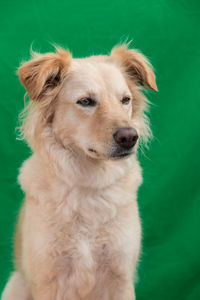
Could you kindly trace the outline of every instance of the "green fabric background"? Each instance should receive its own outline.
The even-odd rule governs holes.
[[[149,93],[149,99],[154,103],[151,107],[151,119],[154,137],[149,150],[140,156],[144,172],[144,182],[139,192],[139,203],[143,227],[143,251],[138,273],[138,280],[136,288],[137,300],[186,300],[195,300],[200,299],[200,199],[200,160],[199,156],[200,142],[199,134],[200,128],[199,118],[200,100],[200,0],[124,0],[96,1],[88,0],[60,1],[30,0],[22,1],[0,0],[0,148],[0,292],[4,286],[12,267],[12,260],[11,256],[14,225],[23,195],[16,181],[18,170],[23,160],[29,155],[30,151],[24,143],[16,140],[17,116],[23,106],[24,91],[15,74],[16,69],[22,59],[28,59],[30,46],[33,41],[33,49],[44,52],[53,50],[51,42],[70,48],[75,56],[86,56],[92,54],[108,53],[115,44],[126,39],[133,39],[133,45],[149,57],[156,70],[159,93]]]

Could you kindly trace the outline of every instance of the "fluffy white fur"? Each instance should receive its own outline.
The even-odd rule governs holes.
[[[137,144],[131,156],[121,159],[113,159],[112,154],[115,149],[112,136],[116,128],[131,126],[135,128],[141,138],[147,138],[150,132],[144,112],[146,100],[141,91],[141,85],[147,85],[156,91],[155,77],[148,61],[137,50],[128,50],[125,45],[113,49],[110,56],[95,56],[83,59],[74,59],[68,51],[57,49],[57,53],[37,55],[19,68],[19,76],[29,95],[31,100],[23,115],[22,131],[34,154],[24,163],[20,171],[19,181],[26,196],[20,215],[16,232],[15,259],[16,270],[11,277],[2,296],[2,300],[134,300],[133,279],[140,251],[141,229],[137,203],[137,190],[142,181],[141,170],[136,156]],[[97,103],[96,107],[82,107],[77,104],[77,100],[84,97],[94,97]],[[124,107],[119,100],[126,95],[131,96],[131,102]],[[95,149],[91,153],[90,148]]]

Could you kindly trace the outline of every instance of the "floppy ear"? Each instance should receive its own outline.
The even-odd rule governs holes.
[[[151,89],[157,91],[157,87],[155,77],[155,75],[152,69],[152,67],[148,60],[141,53],[137,51],[132,49],[128,49],[128,45],[124,45],[120,46],[115,46],[111,52],[111,56],[124,70],[132,79],[137,81],[140,85],[144,86],[145,85],[149,86]]]
[[[60,48],[57,48],[57,53],[50,53],[42,55],[38,54],[35,55],[35,58],[23,64],[18,70],[19,79],[27,91],[31,100],[39,100],[43,97],[52,95],[58,91],[63,79],[70,64],[72,59],[71,53]]]

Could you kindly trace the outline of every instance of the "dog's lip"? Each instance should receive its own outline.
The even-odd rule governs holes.
[[[95,153],[97,153],[97,151],[96,150],[92,148],[88,148],[88,151]]]
[[[115,153],[108,156],[109,158],[118,159],[122,159],[127,157],[131,155],[132,153],[133,155],[133,151],[129,152]],[[93,153],[97,155],[100,154],[93,148],[88,148],[88,151],[91,153]]]
[[[127,152],[123,153],[115,154],[111,156],[112,158],[121,159],[131,155],[133,152]]]

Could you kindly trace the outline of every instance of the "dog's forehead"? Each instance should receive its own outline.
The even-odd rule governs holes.
[[[126,81],[122,73],[119,68],[112,63],[108,62],[100,62],[88,59],[77,59],[73,60],[71,71],[66,82],[65,89],[65,95],[75,93],[74,96],[76,97],[80,96],[84,96],[84,93],[98,94],[105,93],[113,93],[117,95],[122,96],[120,95],[129,91]]]

